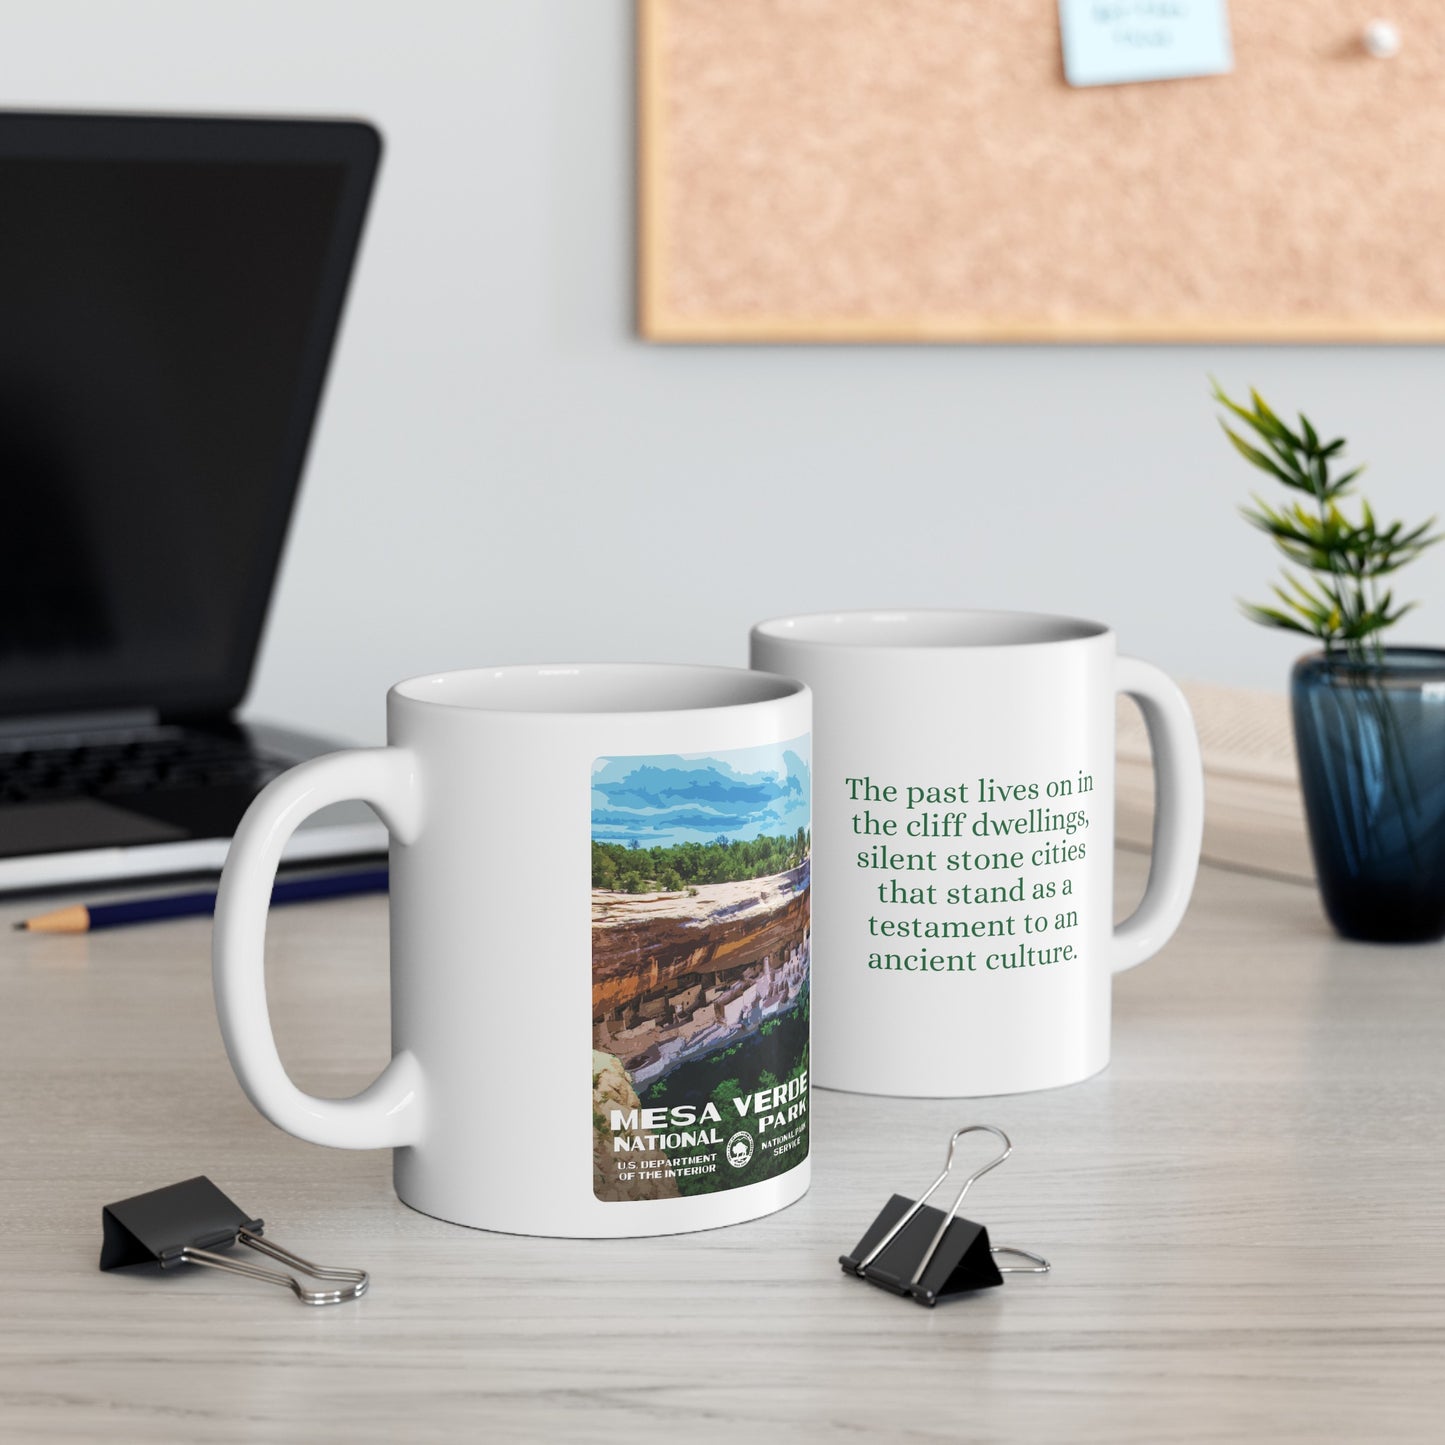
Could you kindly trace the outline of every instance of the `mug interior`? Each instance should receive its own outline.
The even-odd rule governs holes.
[[[588,663],[548,665],[521,665],[447,672],[417,677],[397,684],[393,690],[401,698],[442,706],[496,712],[548,714],[642,713],[746,706],[796,696],[804,686],[794,680],[742,669],[690,665]]]
[[[1100,637],[1110,632],[1107,626],[1092,621],[1054,615],[1004,611],[923,609],[919,610],[831,612],[776,618],[757,624],[753,632],[758,636],[784,641],[846,647],[915,648],[949,648],[1048,645]]]

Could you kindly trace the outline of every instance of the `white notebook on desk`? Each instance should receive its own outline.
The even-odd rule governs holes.
[[[1209,862],[1311,882],[1314,878],[1300,794],[1288,699],[1283,694],[1208,684],[1183,683],[1201,738],[1206,784],[1204,856]],[[1153,809],[1153,774],[1146,729],[1135,705],[1121,697],[1118,711],[1117,834],[1120,844],[1147,849],[1151,841]]]

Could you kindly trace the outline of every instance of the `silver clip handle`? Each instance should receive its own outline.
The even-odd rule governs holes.
[[[236,1236],[239,1242],[303,1274],[319,1280],[344,1282],[344,1287],[328,1289],[308,1289],[293,1275],[189,1245],[180,1250],[179,1261],[215,1268],[289,1288],[302,1303],[317,1306],[336,1304],[361,1297],[369,1287],[369,1274],[363,1270],[317,1265],[242,1227]]]
[[[1003,1152],[968,1177],[930,1245],[910,1283],[917,1284],[932,1257],[967,1191],[977,1179],[1006,1160],[1012,1152],[1011,1141],[1001,1129],[986,1125],[972,1125],[959,1128],[950,1138],[945,1166],[940,1174],[859,1264],[856,1272],[861,1275],[895,1238],[945,1181],[952,1170],[957,1143],[964,1135],[974,1132],[990,1132],[1004,1143]]]
[[[1006,1246],[991,1246],[991,1252],[994,1256],[1007,1255],[1025,1258],[1033,1262],[1030,1267],[997,1265],[1000,1274],[1017,1273],[1031,1273],[1036,1274],[1049,1273],[1051,1269],[1050,1262],[1042,1256],[1018,1247]]]
[[[929,1193],[940,1185],[951,1170],[955,1145],[960,1137],[970,1132],[989,1132],[1002,1141],[1004,1147],[1001,1153],[972,1173],[964,1182],[923,1256],[910,1282],[914,1286],[918,1285],[956,1214],[965,1196],[974,1182],[1007,1159],[1012,1151],[1011,1141],[1003,1131],[993,1126],[974,1125],[965,1127],[955,1132],[950,1141],[948,1159],[944,1170]]]

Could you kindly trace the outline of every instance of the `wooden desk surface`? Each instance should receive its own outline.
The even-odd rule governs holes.
[[[228,1071],[212,1011],[204,919],[67,939],[0,933],[0,1138],[0,1436],[13,1441],[431,1440],[838,1439],[1033,1441],[1438,1441],[1445,1432],[1445,949],[1352,947],[1329,934],[1310,889],[1206,869],[1187,925],[1166,953],[1118,981],[1114,1064],[1103,1077],[1065,1091],[971,1103],[814,1096],[815,1185],[802,1203],[761,1222],[700,1235],[606,1243],[512,1238],[458,1229],[410,1212],[391,1195],[387,1154],[331,1151],[290,1140],[254,1114]],[[978,1119],[1007,1128],[1017,1151],[970,1199],[996,1240],[1046,1252],[1055,1271],[927,1311],[842,1276],[835,1262],[893,1190],[911,1191],[933,1177],[951,1128]],[[272,922],[271,990],[283,1055],[303,1086],[339,1095],[364,1083],[387,1054],[385,900],[365,899],[282,910]],[[303,1255],[372,1270],[373,1293],[355,1305],[308,1310],[280,1290],[200,1269],[153,1278],[96,1270],[101,1203],[200,1172],[210,1175]],[[1144,860],[1121,855],[1121,890],[1139,889]],[[6,903],[0,926],[28,910]]]

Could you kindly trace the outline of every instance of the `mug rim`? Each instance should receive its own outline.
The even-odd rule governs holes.
[[[436,712],[539,719],[668,716],[738,712],[808,696],[809,688],[802,681],[766,671],[709,664],[653,662],[574,662],[566,663],[519,663],[443,670],[403,679],[388,689],[388,699]],[[509,681],[519,688],[528,683],[552,686],[546,679],[579,678],[593,684],[592,692],[570,706],[525,705],[529,694],[522,694],[517,705],[483,699],[480,691],[493,683],[498,695]],[[719,700],[657,700],[655,693],[669,684],[690,684],[701,692],[710,686],[720,695]],[[610,680],[615,694],[630,686],[639,698],[638,704],[610,705],[598,700],[605,680]],[[448,687],[471,687],[472,695],[436,696]]]
[[[868,608],[785,614],[755,623],[750,637],[795,646],[862,652],[926,652],[1018,649],[1031,650],[1064,646],[1111,637],[1114,631],[1106,624],[1069,615],[1006,609],[922,608]],[[904,626],[914,623],[931,624],[936,630],[953,625],[961,629],[1012,625],[1036,628],[1040,636],[960,636],[938,640],[894,640],[880,635],[862,636],[844,633],[843,628],[856,627],[858,632],[888,624]],[[829,624],[838,629],[837,635],[825,635]]]

